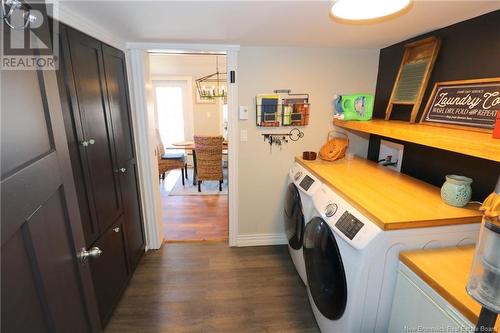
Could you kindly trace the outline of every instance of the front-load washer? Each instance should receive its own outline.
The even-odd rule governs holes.
[[[289,252],[295,267],[303,282],[306,283],[306,275],[302,249],[302,245],[304,232],[305,224],[310,219],[313,208],[313,204],[311,196],[321,187],[320,181],[313,175],[304,168],[295,162],[290,169],[288,179],[289,179],[285,197],[284,210],[284,220],[285,228],[288,244]]]
[[[308,295],[313,312],[321,332],[325,333],[336,332],[387,332],[389,319],[396,278],[399,252],[403,250],[430,248],[471,244],[478,239],[479,224],[470,224],[450,226],[384,231],[348,203],[326,185],[322,185],[313,197],[314,208],[311,220],[306,224],[303,243],[303,250],[306,269]]]

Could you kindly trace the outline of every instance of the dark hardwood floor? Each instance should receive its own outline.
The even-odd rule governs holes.
[[[172,170],[160,184],[160,190],[162,209],[162,218],[164,230],[164,237],[167,242],[186,242],[209,241],[218,241],[225,242],[228,238],[228,195],[222,195],[182,196],[168,196],[169,188],[171,188],[180,175],[180,170]]]
[[[294,268],[286,246],[277,246],[230,248],[224,243],[166,243],[161,250],[147,252],[138,267],[131,282],[107,327],[105,333],[124,332],[167,332],[171,333],[186,332],[216,332],[319,332],[308,301],[306,290]]]

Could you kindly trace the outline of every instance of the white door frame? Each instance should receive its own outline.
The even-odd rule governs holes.
[[[227,60],[227,73],[234,71],[237,75],[239,45],[203,44],[139,43],[126,43],[129,68],[129,83],[132,88],[131,92],[133,121],[137,151],[137,158],[139,173],[139,181],[141,190],[146,238],[146,249],[159,249],[163,242],[163,234],[161,216],[161,204],[158,199],[158,185],[153,183],[158,177],[157,163],[151,153],[151,149],[154,145],[155,133],[149,133],[150,116],[148,112],[148,89],[146,85],[149,79],[146,75],[146,63],[145,58],[148,52],[166,52],[212,54],[226,54]],[[238,76],[235,83],[228,82],[228,140],[230,144],[228,159],[229,187],[228,186],[229,216],[228,226],[229,232],[229,246],[237,246],[238,224],[238,136],[239,129],[238,118]]]

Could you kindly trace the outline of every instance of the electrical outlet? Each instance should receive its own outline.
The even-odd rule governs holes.
[[[404,145],[399,144],[389,141],[385,140],[381,140],[378,160],[380,164],[397,171],[400,172],[402,163],[404,149]]]

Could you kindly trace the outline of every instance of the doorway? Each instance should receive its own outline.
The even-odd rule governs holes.
[[[158,162],[159,173],[158,177],[161,206],[161,218],[164,242],[198,242],[207,241],[228,242],[228,151],[227,132],[228,128],[226,59],[225,55],[153,53],[149,55],[149,74],[152,83],[159,157]],[[209,77],[217,72],[216,80],[205,82],[200,79]],[[200,145],[204,142],[212,142],[204,149]],[[212,159],[207,168],[207,159]],[[209,91],[210,97],[203,96]],[[213,149],[219,145],[220,151]]]

